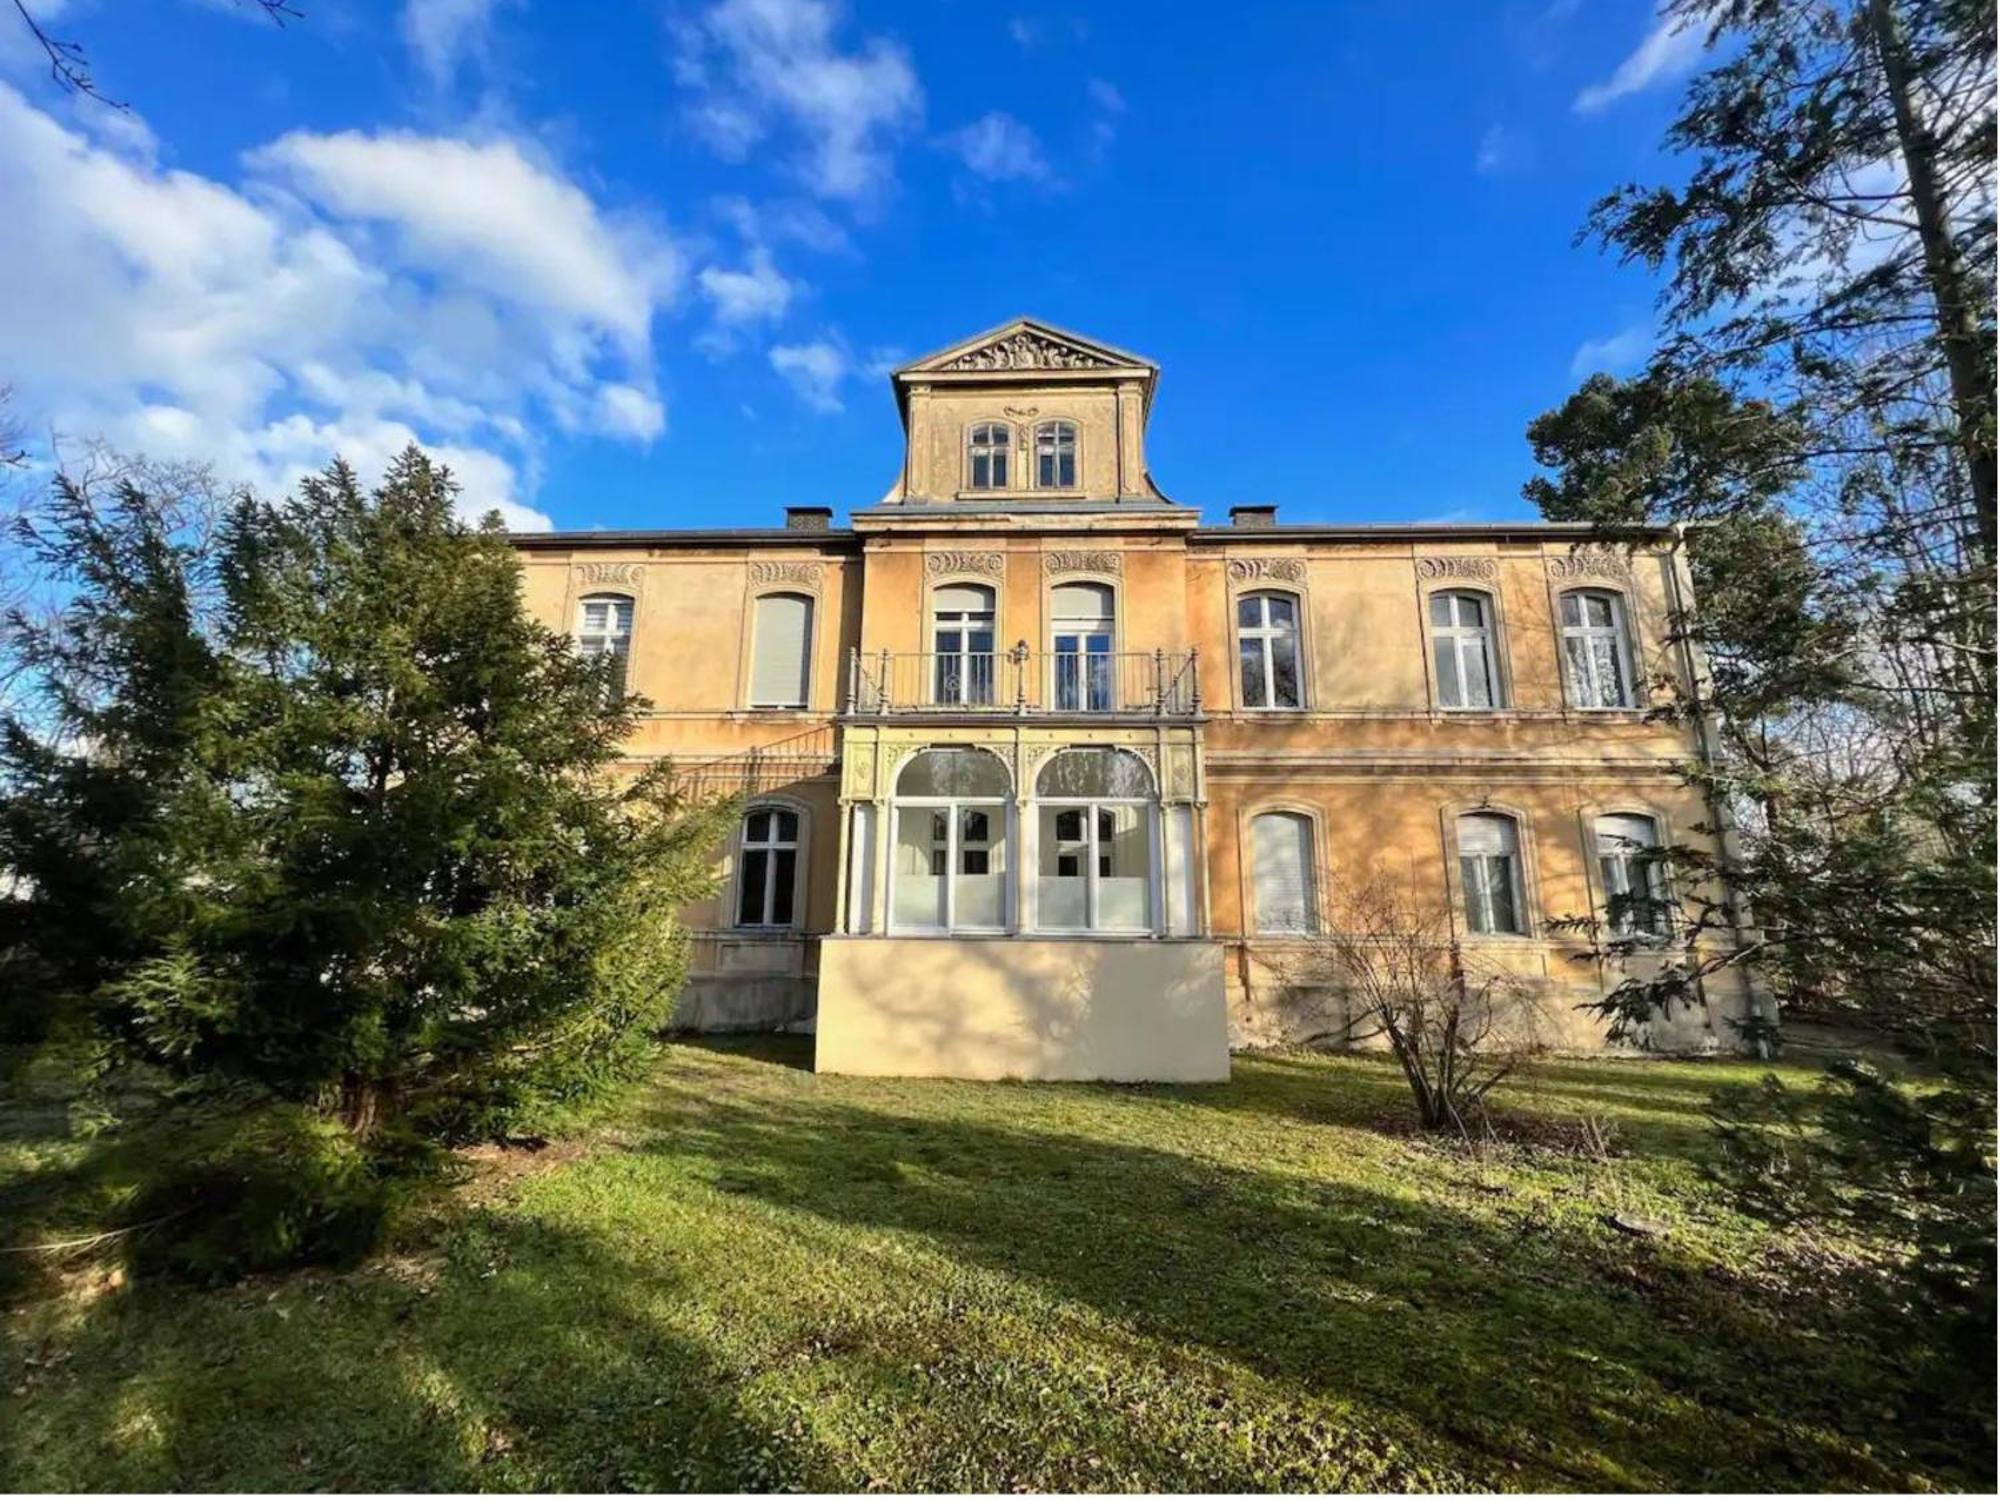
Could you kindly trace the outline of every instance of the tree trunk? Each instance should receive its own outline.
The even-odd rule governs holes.
[[[349,1076],[342,1081],[339,1115],[342,1124],[358,1139],[366,1141],[373,1138],[394,1114],[396,1097],[393,1087],[380,1081]]]
[[[1981,560],[1991,566],[1996,556],[1996,484],[1992,394],[1985,367],[1983,339],[1952,233],[1949,210],[1938,183],[1939,140],[1916,111],[1907,33],[1893,0],[1869,0],[1869,17],[1893,109],[1899,148],[1905,163],[1959,430],[1957,439],[1969,465]]]

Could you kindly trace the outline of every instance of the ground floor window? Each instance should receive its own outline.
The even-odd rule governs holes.
[[[1150,776],[1143,762],[1129,751],[1093,748],[1062,751],[1050,759],[1037,779],[1038,844],[1037,924],[1046,931],[1147,931],[1153,924],[1153,800]]]
[[[896,786],[891,881],[891,920],[895,928],[905,931],[997,931],[1006,928],[1008,781],[1003,764],[988,752],[969,749],[937,749],[918,753],[901,772]]]

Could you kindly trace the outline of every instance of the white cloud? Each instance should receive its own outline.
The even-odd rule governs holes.
[[[1010,19],[1007,26],[1009,37],[1024,51],[1032,50],[1045,39],[1045,31],[1042,24],[1030,18],[1017,16]]]
[[[1046,181],[1052,174],[1036,134],[1022,122],[1003,112],[991,112],[946,138],[950,147],[973,173],[990,181]]]
[[[403,37],[435,87],[448,87],[466,63],[486,58],[493,14],[501,0],[405,0],[401,25]]]
[[[1706,17],[1662,13],[1657,15],[1653,25],[1636,50],[1621,62],[1609,79],[1582,89],[1573,102],[1574,111],[1585,114],[1599,113],[1614,101],[1684,75],[1694,68],[1705,49],[1710,24]]]
[[[839,390],[850,372],[846,352],[834,343],[823,339],[800,345],[779,345],[770,350],[769,358],[773,369],[791,385],[797,395],[813,410],[825,413],[837,412],[843,409]]]
[[[1087,84],[1087,91],[1090,101],[1101,111],[1107,114],[1122,114],[1127,106],[1121,91],[1112,83],[1101,78],[1092,77]]]
[[[207,459],[225,476],[277,490],[341,452],[367,475],[407,442],[419,441],[461,476],[468,512],[499,506],[520,525],[548,524],[528,503],[538,467],[536,424],[646,441],[665,425],[655,386],[650,322],[679,286],[679,256],[660,230],[618,219],[514,141],[470,142],[409,135],[289,135],[247,158],[240,184],[161,168],[142,152],[78,133],[0,84],[0,203],[7,204],[7,275],[0,278],[0,359],[30,420],[76,437],[95,436],[162,458]]]
[[[739,270],[716,266],[704,267],[697,278],[719,324],[737,326],[781,320],[795,293],[795,284],[777,270],[767,249],[758,244],[751,248],[746,266]]]
[[[1640,322],[1602,339],[1589,340],[1580,345],[1571,359],[1569,373],[1574,381],[1594,373],[1622,374],[1640,367],[1654,348],[1651,324]]]
[[[1489,127],[1480,139],[1475,156],[1475,170],[1483,175],[1497,174],[1513,164],[1517,156],[1517,147],[1512,135],[1498,124]]]
[[[837,11],[830,0],[722,0],[679,31],[678,79],[698,93],[689,115],[694,127],[724,159],[744,160],[751,148],[776,131],[789,130],[803,148],[791,165],[813,195],[838,200],[866,200],[884,190],[892,179],[894,145],[922,116],[922,91],[907,51],[886,37],[871,37],[847,51],[836,42]]]

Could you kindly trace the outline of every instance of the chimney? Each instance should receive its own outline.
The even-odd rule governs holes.
[[[1269,529],[1275,525],[1278,507],[1273,505],[1242,505],[1232,506],[1229,511],[1231,526],[1242,529]]]
[[[832,511],[830,507],[818,506],[787,506],[785,510],[787,531],[826,531],[830,529]]]

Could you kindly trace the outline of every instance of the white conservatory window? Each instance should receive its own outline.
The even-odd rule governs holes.
[[[1262,934],[1299,934],[1316,930],[1317,902],[1314,875],[1312,824],[1307,816],[1290,812],[1269,812],[1254,817],[1251,827],[1255,930]]]
[[[973,749],[935,749],[920,752],[902,769],[895,788],[891,908],[893,928],[903,931],[1001,931],[1007,926],[1007,818],[1010,787],[1003,763],[989,752]]]
[[[1473,591],[1432,593],[1429,603],[1434,662],[1439,706],[1447,708],[1492,708],[1498,704],[1489,604],[1486,596]]]
[[[1469,931],[1476,934],[1526,934],[1517,824],[1513,818],[1497,814],[1466,814],[1457,819],[1457,837],[1465,917]]]
[[[1297,596],[1285,593],[1266,592],[1241,595],[1237,603],[1239,664],[1243,707],[1255,709],[1296,709],[1302,706],[1299,667],[1299,610]]]
[[[737,893],[737,925],[751,927],[792,927],[795,923],[799,843],[799,816],[794,810],[764,806],[747,811],[741,828]]]
[[[580,654],[587,657],[607,655],[615,658],[611,691],[622,695],[627,689],[633,617],[633,599],[623,595],[600,594],[587,596],[581,600],[577,646]]]
[[[1666,935],[1670,924],[1667,882],[1657,825],[1651,817],[1633,814],[1611,814],[1596,819],[1596,839],[1610,927],[1617,936]]]
[[[1156,805],[1151,777],[1143,761],[1129,751],[1091,748],[1060,751],[1043,766],[1036,783],[1038,834],[1037,924],[1043,930],[1142,932],[1153,928],[1153,821]]]
[[[1564,672],[1571,706],[1586,709],[1616,709],[1634,706],[1631,660],[1623,598],[1609,591],[1580,590],[1563,593],[1560,603]]]

